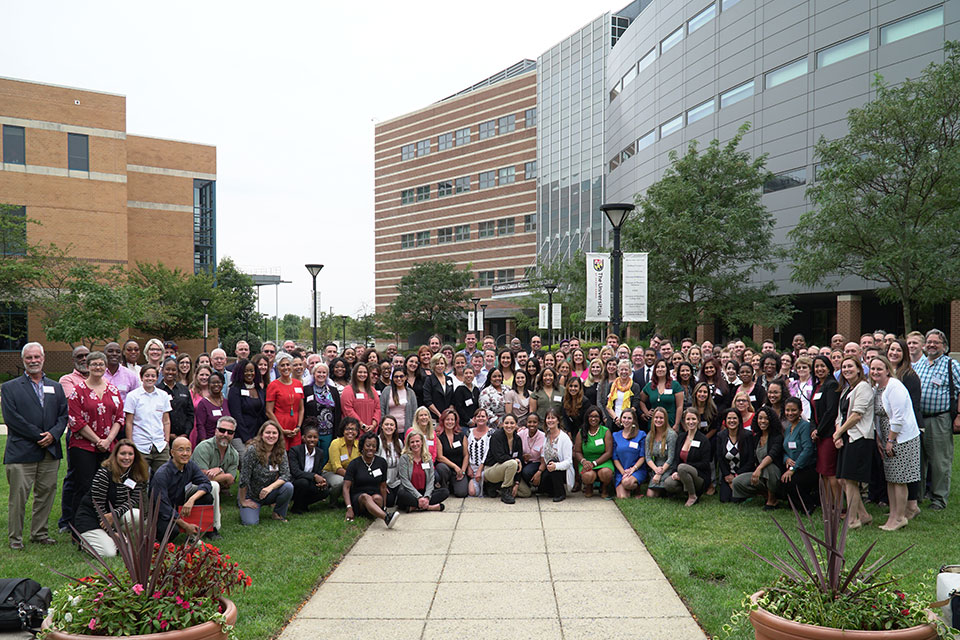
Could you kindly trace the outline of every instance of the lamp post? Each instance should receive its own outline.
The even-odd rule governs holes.
[[[473,329],[475,332],[479,332],[478,325],[478,305],[481,299],[478,297],[471,298],[474,308],[473,325]],[[469,322],[468,324],[468,332],[470,329]]]
[[[343,315],[341,316],[342,322],[342,350],[346,348],[346,330],[347,316]]]
[[[550,351],[552,347],[552,297],[553,293],[559,286],[553,282],[549,282],[543,285],[548,294],[548,323],[548,346],[547,350]]]
[[[208,328],[208,313],[207,308],[211,300],[204,298],[200,300],[200,302],[204,309],[203,339],[204,341],[203,346],[203,350],[206,354],[207,350]]]
[[[477,332],[482,335],[484,331],[485,319],[485,310],[488,305],[486,304],[480,304],[480,316],[477,323]],[[477,336],[482,337],[483,336]]]
[[[607,203],[601,205],[600,209],[605,213],[613,229],[613,250],[611,254],[612,267],[611,274],[613,286],[612,315],[611,313],[612,332],[619,337],[622,312],[621,308],[622,254],[620,247],[620,238],[621,228],[628,215],[635,208],[633,204],[625,203]]]
[[[313,353],[317,353],[317,326],[318,322],[317,309],[317,288],[316,284],[318,275],[324,265],[320,264],[306,264],[305,266],[311,275],[312,277],[312,291],[313,309],[312,313],[313,321]]]

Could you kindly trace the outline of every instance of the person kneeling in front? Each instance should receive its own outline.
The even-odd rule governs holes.
[[[330,506],[335,506],[340,495],[347,468],[352,461],[360,456],[360,450],[357,443],[357,438],[360,432],[360,421],[353,417],[344,417],[341,421],[339,428],[341,436],[333,440],[328,449],[328,460],[323,470],[323,476],[330,488]]]
[[[392,528],[399,516],[397,511],[387,515],[385,508],[387,497],[387,462],[377,454],[379,443],[377,435],[372,432],[365,432],[359,439],[357,445],[360,451],[360,456],[352,460],[347,467],[342,484],[342,494],[347,506],[345,516],[347,521],[353,521],[356,514],[366,513],[376,518],[383,520],[387,528]]]
[[[229,416],[222,416],[217,421],[214,436],[199,443],[193,453],[192,459],[211,482],[214,515],[213,530],[206,535],[211,539],[220,539],[221,522],[220,497],[222,492],[228,492],[230,487],[236,482],[239,463],[239,453],[231,445],[237,426],[236,420]],[[188,485],[188,496],[192,491],[194,486]]]
[[[192,447],[188,438],[182,436],[176,438],[171,445],[170,457],[154,474],[150,484],[151,499],[156,499],[159,495],[159,517],[157,523],[157,535],[161,538],[172,520],[180,530],[190,535],[196,535],[199,531],[198,525],[186,522],[184,518],[188,517],[195,504],[211,504],[212,500],[209,495],[212,489],[210,481],[195,463],[191,461]],[[193,485],[193,490],[189,498],[186,497],[189,485]],[[171,530],[171,540],[177,536],[177,528]]]
[[[286,513],[293,494],[293,487],[285,444],[282,438],[280,425],[272,420],[267,420],[260,428],[257,435],[250,442],[244,454],[241,466],[240,485],[238,492],[238,504],[240,508],[241,525],[255,525],[259,523],[261,507],[266,504],[274,504],[272,518],[286,523]]]
[[[322,473],[325,457],[319,446],[320,438],[316,418],[307,417],[301,428],[302,443],[290,448],[287,453],[294,488],[292,513],[299,514],[306,512],[311,504],[318,502],[328,497],[330,493],[330,488]]]
[[[523,450],[522,441],[517,432],[517,419],[511,414],[506,414],[502,419],[501,429],[497,430],[490,439],[490,447],[484,465],[483,477],[485,481],[496,484],[500,484],[500,500],[507,504],[514,504],[516,496],[530,497],[530,488],[524,483],[515,482],[515,477],[519,475],[523,462]]]
[[[430,454],[424,446],[423,437],[418,431],[408,430],[406,437],[406,443],[398,465],[398,476],[400,480],[400,488],[397,498],[398,509],[405,507],[410,511],[443,511],[445,506],[441,503],[449,496],[449,490],[443,486],[435,487],[435,473]],[[453,413],[448,415],[457,416]]]

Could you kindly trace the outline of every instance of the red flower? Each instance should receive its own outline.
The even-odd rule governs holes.
[[[901,609],[901,614],[905,616],[910,614],[909,609],[903,609],[902,611]]]
[[[901,600],[905,600],[906,598],[905,594],[902,592],[896,592],[898,596]]]

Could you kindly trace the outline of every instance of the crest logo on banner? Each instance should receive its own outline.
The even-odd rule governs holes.
[[[611,289],[610,266],[607,254],[597,253],[589,253],[585,256],[587,260],[586,275],[586,307],[585,320],[589,322],[607,322],[610,318],[610,307]]]
[[[594,270],[598,272],[599,272],[603,271],[604,267],[604,263],[603,259],[594,259],[593,262]]]

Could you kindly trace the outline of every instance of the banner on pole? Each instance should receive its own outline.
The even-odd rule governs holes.
[[[609,254],[603,253],[586,253],[586,304],[585,321],[592,322],[609,322],[610,316],[611,264]]]
[[[548,330],[548,303],[539,303],[539,317],[538,328],[542,330]],[[562,325],[561,323],[562,319],[561,315],[562,309],[561,303],[553,303],[552,320],[553,330],[560,330]]]
[[[622,283],[622,322],[648,322],[647,298],[648,288],[647,253],[623,253]]]
[[[476,331],[476,319],[474,311],[467,311],[467,331]]]

